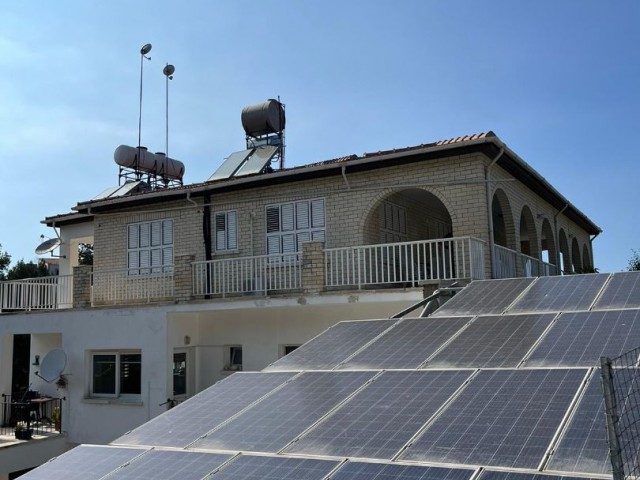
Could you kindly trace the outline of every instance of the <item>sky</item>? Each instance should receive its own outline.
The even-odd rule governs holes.
[[[348,155],[409,146],[490,130],[604,230],[594,241],[595,266],[604,272],[625,270],[634,249],[640,250],[640,172],[637,141],[640,125],[640,1],[538,0],[534,2],[457,0],[273,0],[268,2],[195,0],[187,2],[111,0],[107,2],[65,1],[0,2],[0,244],[14,259],[34,260],[40,235],[55,236],[40,221],[47,216],[69,212],[71,207],[119,183],[113,152],[119,144],[137,145],[141,46],[150,42],[154,47],[144,65],[142,143],[155,152],[165,147],[165,79],[161,70],[169,62],[177,69],[169,87],[169,155],[186,163],[185,184],[205,181],[229,153],[245,148],[240,116],[242,107],[280,96],[287,109],[287,167]]]

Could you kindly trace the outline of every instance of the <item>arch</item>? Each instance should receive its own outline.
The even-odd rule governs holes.
[[[527,255],[535,258],[539,258],[538,236],[533,215],[528,206],[523,206],[520,217],[520,251]]]
[[[513,217],[510,203],[506,194],[502,189],[496,189],[493,196],[492,203],[493,235],[493,240],[495,244],[511,249],[515,249],[515,230]]]
[[[583,272],[586,273],[593,273],[594,271],[593,265],[591,264],[591,260],[587,243],[583,243],[582,254],[582,262]]]
[[[558,235],[559,251],[559,257],[558,266],[562,272],[567,273],[572,273],[571,264],[571,259],[567,237],[563,229],[561,228]]]
[[[559,262],[557,252],[556,243],[550,221],[546,218],[542,221],[541,238],[541,258],[544,262],[559,266]]]
[[[571,248],[572,271],[575,273],[582,273],[582,262],[579,245],[577,239],[573,237]]]

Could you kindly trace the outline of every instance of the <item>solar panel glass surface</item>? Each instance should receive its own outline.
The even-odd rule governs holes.
[[[540,277],[514,305],[508,309],[508,313],[549,312],[557,312],[587,310],[593,302],[609,277],[609,274],[589,274],[585,275],[556,276]]]
[[[327,460],[290,458],[282,457],[241,455],[216,473],[210,479],[215,480],[314,480],[322,480],[337,466],[339,462]]]
[[[457,317],[453,318],[437,318],[407,319],[403,320],[355,356],[337,368],[339,369],[380,369],[417,368],[443,344],[469,321],[472,317]]]
[[[473,281],[437,310],[432,316],[473,315],[481,315],[500,314],[519,297],[522,293],[535,279],[531,278],[517,278],[513,279],[487,280]]]
[[[470,382],[447,408],[405,452],[400,458],[407,460],[508,467],[536,468],[542,459],[587,371],[580,369],[556,369],[552,370],[483,370]]]
[[[473,470],[436,467],[407,465],[376,463],[352,462],[350,461],[341,467],[331,478],[333,480],[469,480],[473,474]]]
[[[474,321],[439,352],[426,366],[430,368],[447,367],[516,367],[539,338],[554,318],[556,314],[532,314],[528,315],[502,315],[478,317]]]
[[[95,480],[99,479],[145,452],[147,450],[131,448],[100,446],[89,446],[81,445],[21,476],[20,479],[37,480],[49,480],[58,478],[68,480]]]
[[[193,448],[254,451],[261,452],[276,452],[282,449],[305,430],[372,378],[376,372],[307,372],[298,377],[236,418],[192,445]]]
[[[597,365],[601,356],[615,357],[640,345],[640,310],[614,310],[610,311],[601,311],[566,313],[561,315],[526,361],[527,366],[543,367],[558,366],[593,366]]]
[[[303,453],[315,455],[392,459],[437,410],[442,406],[470,375],[472,371],[387,371],[377,378],[344,405],[285,451],[289,453]]]
[[[317,370],[333,368],[360,348],[397,322],[397,320],[373,320],[367,321],[340,322],[326,331],[268,367],[263,371],[302,370]]]
[[[113,444],[146,445],[177,447],[185,447],[230,417],[293,377],[293,373],[248,373],[241,372],[233,375],[215,384],[192,398],[137,428],[114,441]]]
[[[481,474],[478,480],[595,480],[587,477],[578,477],[554,475],[514,472],[496,471],[484,470]]]
[[[615,273],[612,277],[594,306],[593,309],[612,309],[635,308],[640,308],[640,271],[634,271],[632,272],[625,272]]]
[[[180,451],[152,450],[130,462],[109,475],[108,479],[127,480],[200,480],[231,458],[231,455],[226,455],[210,453],[203,453]]]

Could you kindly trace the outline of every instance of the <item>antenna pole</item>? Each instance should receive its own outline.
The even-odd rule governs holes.
[[[141,134],[142,112],[143,88],[143,71],[144,59],[150,60],[150,57],[145,56],[152,50],[152,44],[145,44],[140,51],[141,56],[140,63],[140,74],[139,97],[139,110],[138,133],[138,150],[141,145]]]
[[[169,76],[165,76],[166,84],[165,110],[166,114],[165,136],[166,136],[165,148],[166,156],[169,157],[169,100]]]

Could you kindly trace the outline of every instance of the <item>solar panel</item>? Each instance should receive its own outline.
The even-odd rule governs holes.
[[[211,433],[191,446],[194,448],[272,452],[276,452],[282,449],[304,431],[374,376],[375,372],[309,372],[301,375],[276,392],[254,406],[232,421]]]
[[[508,467],[536,468],[542,460],[548,447],[585,375],[586,369],[555,369],[551,370],[482,370],[462,391],[448,407],[405,452],[400,458],[408,460]]]
[[[338,367],[338,369],[382,369],[405,368],[417,368],[445,342],[468,322],[472,317],[457,317],[455,318],[447,318],[407,319],[403,320],[354,357]]]
[[[552,312],[588,310],[610,275],[608,274],[588,274],[580,275],[540,277],[514,305],[509,309],[507,313]]]
[[[310,480],[322,480],[337,466],[339,462],[327,460],[290,458],[284,457],[241,455],[216,473],[210,479],[215,480],[297,480],[301,479]]]
[[[610,311],[601,311],[566,313],[561,315],[544,338],[526,361],[526,366],[593,366],[598,364],[600,356],[616,357],[627,351],[640,345],[640,310],[614,310]]]
[[[50,480],[54,478],[63,478],[67,480],[97,480],[138,456],[142,454],[147,450],[131,448],[100,446],[89,446],[81,445],[43,464],[36,469],[21,476],[20,478],[30,480]]]
[[[600,474],[611,474],[612,466],[609,457],[604,400],[599,370],[595,370],[593,375],[565,433],[562,437],[546,469],[551,470],[572,472],[576,471]]]
[[[267,166],[277,152],[279,147],[270,145],[264,145],[256,148],[246,161],[235,174],[235,176],[240,176],[259,173]]]
[[[562,476],[556,475],[539,474],[515,472],[496,471],[484,470],[481,474],[478,480],[596,480],[583,477]]]
[[[231,455],[208,453],[201,453],[182,451],[153,450],[124,465],[110,475],[108,479],[133,480],[200,480],[231,458]]]
[[[473,281],[437,310],[432,316],[477,315],[499,314],[503,312],[536,279],[533,278],[516,278],[512,279]]]
[[[615,273],[605,288],[601,296],[597,301],[593,308],[596,309],[611,309],[634,308],[640,308],[640,272],[636,271],[630,272]]]
[[[268,367],[263,371],[294,370],[308,370],[331,369],[394,324],[398,320],[373,320],[369,321],[362,321],[342,322],[333,326],[326,331]]]
[[[470,375],[470,371],[387,371],[377,378],[344,405],[286,450],[287,453],[300,453],[341,457],[350,456],[372,458],[392,459],[437,410],[442,406]]]
[[[502,315],[478,317],[426,365],[430,367],[456,367],[460,368],[469,367],[516,367],[550,324],[556,314],[532,314],[530,315]]]
[[[207,181],[226,179],[234,175],[239,168],[254,150],[255,149],[250,149],[232,153],[218,168],[208,179]]]
[[[113,442],[115,444],[142,445],[151,445],[177,447],[185,447],[216,426],[260,398],[292,377],[292,373],[278,373],[274,374],[239,372],[219,382],[183,403],[126,434]]]
[[[331,478],[333,480],[469,480],[474,472],[473,470],[435,467],[394,464],[382,463],[375,463],[353,462],[349,461],[338,470]]]

